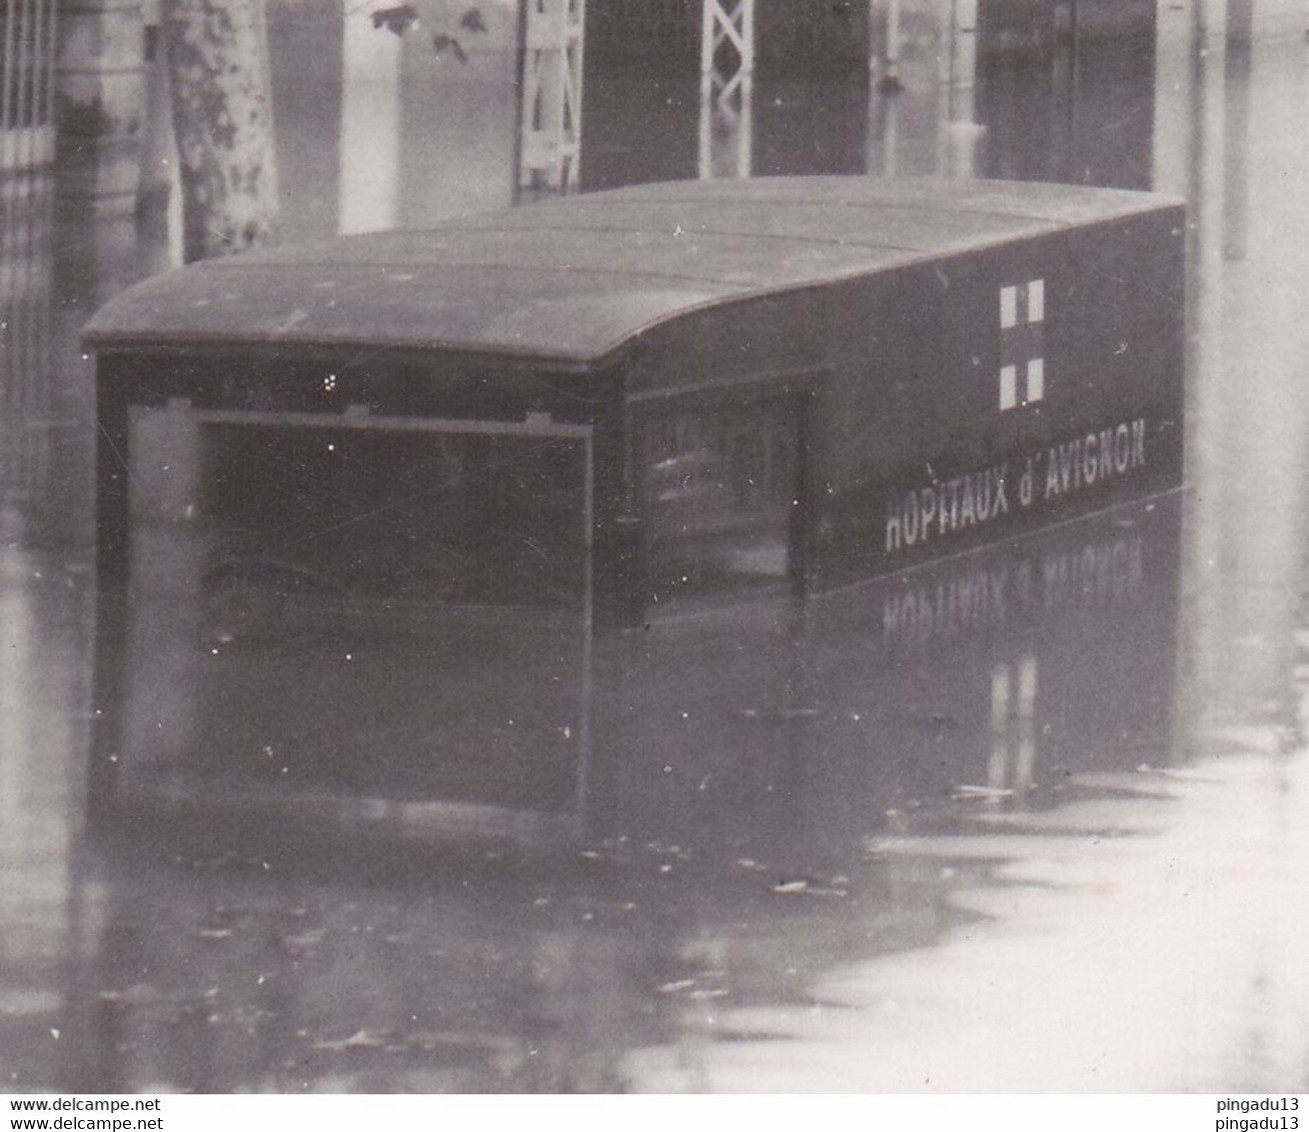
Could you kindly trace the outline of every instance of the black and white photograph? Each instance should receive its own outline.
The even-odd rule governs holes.
[[[50,1096],[783,1094],[876,1097],[1136,1095],[1274,1098],[1207,1108],[1199,1128],[1296,1127],[1297,1095],[1309,1094],[1309,2],[1280,0],[0,0],[0,1093]]]

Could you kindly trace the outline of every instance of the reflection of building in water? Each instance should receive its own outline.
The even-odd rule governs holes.
[[[749,595],[633,632],[592,632],[570,600],[523,617],[521,592],[493,594],[480,611],[441,601],[441,580],[415,575],[452,541],[442,514],[422,528],[414,519],[442,507],[442,482],[486,476],[485,495],[513,499],[525,479],[577,465],[526,435],[479,454],[480,437],[373,451],[383,478],[410,484],[414,507],[392,517],[420,537],[401,549],[366,524],[368,485],[353,478],[370,441],[327,422],[277,422],[174,405],[137,412],[132,456],[137,472],[136,596],[127,607],[121,684],[101,687],[97,703],[118,714],[119,804],[136,819],[186,813],[173,827],[189,865],[178,869],[147,839],[141,871],[117,863],[87,918],[76,1003],[65,1012],[84,1087],[118,1092],[160,1082],[201,1090],[298,1088],[306,1080],[341,1089],[612,1088],[614,1055],[688,1030],[756,954],[727,923],[776,895],[805,889],[840,896],[867,839],[897,821],[988,797],[1053,788],[1070,772],[1129,768],[1169,745],[1179,515],[1175,499],[1137,506],[812,602]],[[558,844],[585,851],[534,860],[526,881],[502,862],[409,871],[387,847],[381,872],[358,884],[333,860],[324,885],[286,812],[302,808],[342,845],[370,832],[403,838],[407,814],[428,819],[458,848],[484,850],[488,834],[536,854]],[[241,507],[252,477],[275,486],[299,474],[270,516]],[[294,512],[307,509],[318,529],[337,506],[332,547],[301,546]],[[672,416],[650,439],[674,457],[691,424]],[[562,499],[530,535],[554,559],[549,533],[570,510]],[[276,798],[289,803],[261,830],[252,813]],[[769,909],[760,934],[783,930],[790,917]],[[343,504],[312,495],[317,482],[342,488]],[[467,819],[479,797],[499,824]],[[329,812],[323,796],[364,795]],[[169,716],[152,688],[184,704]],[[312,731],[315,750],[294,749],[300,731]],[[558,838],[537,837],[553,810]]]
[[[699,617],[657,621],[644,634],[598,642],[594,732],[597,755],[591,806],[595,831],[683,846],[694,856],[734,854],[758,860],[822,860],[883,827],[887,810],[928,812],[960,795],[1021,803],[1029,789],[1056,791],[1071,773],[1131,769],[1172,746],[1180,502],[1173,497],[819,599],[800,605],[760,602]]]
[[[80,783],[85,757],[80,721],[89,715],[83,674],[88,642],[78,628],[85,616],[63,560],[29,554],[25,548],[45,544],[61,520],[51,507],[52,434],[68,421],[57,421],[60,394],[54,387],[55,340],[51,255],[52,178],[47,170],[15,167],[49,157],[31,126],[36,109],[14,98],[16,43],[41,29],[28,21],[46,5],[10,3],[6,9],[4,69],[6,127],[28,122],[22,130],[4,130],[4,168],[0,170],[0,879],[0,1078],[7,1087],[45,1091],[59,1087],[60,1058],[49,1053],[63,1008],[65,962],[77,945],[71,919],[76,902],[74,846],[80,821]]]
[[[80,884],[77,849],[82,831],[83,783],[87,756],[84,720],[90,717],[89,688],[84,673],[90,642],[80,627],[90,619],[82,594],[38,579],[59,576],[49,557],[26,554],[19,513],[7,504],[0,505],[0,878],[0,972],[0,1072],[7,1091],[54,1091],[73,1079],[66,1074],[80,1041],[72,1026],[65,1035],[69,962],[78,953],[80,906],[85,894]]]
[[[987,770],[987,786],[994,798],[1012,794],[1020,796],[1032,787],[1036,750],[1036,724],[1037,660],[1031,653],[1023,655],[1017,662],[1000,661],[993,666],[991,692],[991,754]]]
[[[529,847],[606,835],[757,854],[810,848],[809,815],[835,806],[857,830],[909,797],[930,802],[967,783],[1020,791],[1041,778],[1035,762],[1134,766],[1140,749],[1168,750],[1178,509],[1173,501],[1145,505],[817,599],[795,600],[784,585],[786,513],[794,464],[782,403],[758,405],[753,425],[671,416],[648,433],[656,493],[649,567],[671,599],[689,581],[699,593],[637,634],[591,630],[583,523],[574,517],[585,464],[563,425],[505,425],[499,438],[419,423],[407,437],[394,421],[196,410],[183,404],[133,412],[131,602],[100,626],[105,713],[102,747],[118,756],[115,805],[139,816],[174,812],[273,817],[397,838],[507,840]],[[708,428],[724,467],[683,467],[679,454]],[[706,539],[734,554],[735,572],[693,579]],[[754,519],[743,533],[730,524],[743,513],[781,514],[780,541],[759,543]],[[401,480],[410,491],[380,508],[375,487]],[[470,513],[492,519],[462,530]]]

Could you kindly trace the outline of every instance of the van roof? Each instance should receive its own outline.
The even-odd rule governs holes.
[[[810,286],[1180,204],[1153,194],[1036,183],[824,176],[662,183],[583,195],[450,221],[425,231],[400,230],[241,253],[156,276],[118,295],[94,317],[84,332],[92,349],[192,344],[292,344],[445,349],[591,365],[646,329],[699,307]]]

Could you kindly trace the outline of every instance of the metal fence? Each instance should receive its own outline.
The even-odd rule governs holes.
[[[53,91],[56,0],[0,0],[0,172],[35,168],[50,164],[54,155],[54,106]]]

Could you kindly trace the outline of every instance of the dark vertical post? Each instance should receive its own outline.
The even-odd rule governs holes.
[[[644,622],[648,586],[644,544],[646,535],[641,508],[642,481],[640,431],[635,409],[623,399],[620,381],[614,376],[603,384],[619,391],[607,398],[594,417],[595,519],[594,569],[595,619],[600,627],[634,627]]]
[[[817,564],[815,560],[815,538],[816,518],[819,511],[812,465],[812,396],[796,397],[792,410],[795,428],[796,462],[794,489],[794,504],[789,515],[788,546],[788,571],[793,592],[798,596],[805,596],[817,581]]]

